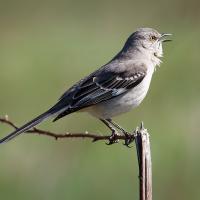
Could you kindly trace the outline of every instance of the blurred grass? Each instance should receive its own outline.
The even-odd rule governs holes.
[[[151,134],[151,139],[153,162],[154,199],[199,199],[199,170],[200,166],[199,147],[200,92],[199,79],[199,54],[200,50],[199,43],[199,2],[194,1],[184,2],[179,0],[171,1],[122,1],[60,1],[1,1],[0,14],[0,92],[0,115],[8,114],[17,124],[21,124],[49,108],[66,89],[79,79],[105,63],[117,53],[130,33],[140,26],[154,27],[160,31],[173,33],[173,42],[164,46],[165,57],[161,66],[154,75],[149,94],[141,106],[133,111],[115,119],[130,131],[143,120]],[[66,140],[56,141],[43,137],[25,135],[6,145],[1,146],[0,185],[0,194],[2,199],[49,199],[133,199],[138,198],[137,171],[137,162],[134,148],[128,150],[121,145],[106,146],[102,143],[93,144],[89,141]],[[88,131],[107,134],[107,130],[101,123],[86,114],[73,114],[55,123],[46,122],[39,127],[58,132],[67,131]],[[8,127],[0,125],[1,136],[12,130]]]

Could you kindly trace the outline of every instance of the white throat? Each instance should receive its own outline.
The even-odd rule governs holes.
[[[151,55],[151,60],[154,66],[157,67],[155,66],[160,66],[160,65],[162,62],[160,58],[154,55]]]

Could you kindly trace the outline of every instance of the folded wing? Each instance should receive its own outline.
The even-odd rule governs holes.
[[[82,80],[71,89],[71,92],[66,93],[61,97],[60,102],[68,100],[68,107],[53,120],[55,121],[68,114],[89,106],[91,106],[107,100],[111,99],[124,93],[137,86],[144,78],[146,74],[146,66],[133,66],[133,70],[131,72],[130,65],[128,69],[126,66],[125,70],[120,71],[106,70],[99,73],[93,74],[86,79]]]

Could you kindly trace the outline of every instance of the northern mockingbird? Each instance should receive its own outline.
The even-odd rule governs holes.
[[[71,113],[78,111],[85,111],[89,113],[93,116],[101,120],[112,132],[110,139],[110,144],[114,143],[116,134],[117,134],[116,129],[120,130],[127,138],[126,144],[128,144],[129,135],[124,129],[111,120],[111,118],[122,113],[126,112],[139,105],[147,94],[153,73],[157,65],[160,65],[161,61],[160,59],[163,55],[162,42],[169,41],[165,37],[172,34],[162,34],[151,28],[139,28],[137,31],[130,35],[122,49],[113,59],[91,74],[82,79],[66,91],[60,98],[56,104],[47,111],[0,140],[0,143],[8,142],[10,140],[40,123],[44,120],[52,116],[56,116],[53,122]]]

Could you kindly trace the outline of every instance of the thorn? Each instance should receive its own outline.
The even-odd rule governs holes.
[[[8,121],[9,119],[8,115],[6,113],[5,118],[5,120]]]
[[[92,140],[93,143],[97,141],[96,137],[95,139],[94,137]]]

